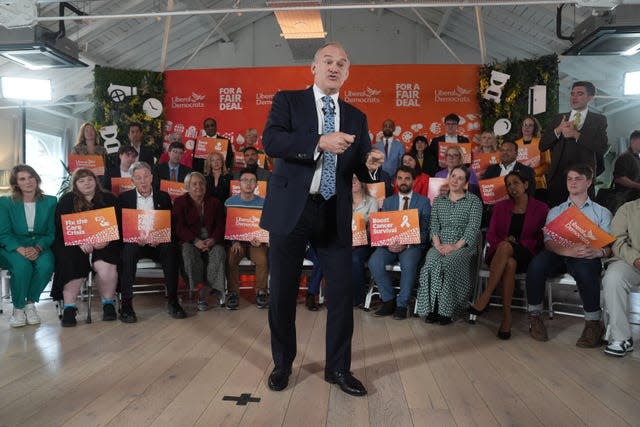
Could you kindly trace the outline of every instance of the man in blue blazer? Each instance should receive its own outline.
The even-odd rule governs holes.
[[[155,167],[153,175],[153,186],[155,191],[160,191],[160,180],[174,181],[184,183],[185,178],[192,170],[188,167],[181,164],[180,162],[184,154],[185,148],[184,144],[177,142],[172,142],[168,148],[169,160],[166,162],[158,164]]]
[[[396,211],[410,209],[418,209],[421,243],[412,245],[396,244],[377,248],[371,256],[368,264],[374,281],[377,285],[383,304],[381,308],[373,314],[378,317],[392,315],[396,319],[405,319],[407,315],[407,307],[409,298],[416,281],[418,265],[423,256],[426,243],[429,236],[430,203],[428,199],[412,191],[415,174],[414,169],[407,166],[402,166],[397,170],[396,179],[398,194],[385,198],[381,211]],[[396,298],[390,275],[386,270],[386,265],[392,264],[399,259],[401,269],[400,290]]]
[[[390,119],[386,119],[382,126],[383,138],[374,145],[375,148],[381,151],[385,154],[385,159],[382,168],[389,176],[394,177],[396,172],[402,161],[402,157],[405,152],[405,148],[404,145],[393,137],[393,133],[395,129],[395,123]]]
[[[311,71],[314,76],[314,85],[305,90],[279,92],[275,94],[263,137],[264,150],[275,162],[261,218],[261,227],[270,232],[269,262],[271,276],[269,318],[272,352],[275,367],[268,380],[270,390],[279,391],[287,387],[296,351],[295,316],[300,273],[307,242],[311,242],[320,260],[328,284],[327,297],[326,356],[325,381],[337,384],[346,393],[359,396],[366,395],[366,388],[350,372],[353,323],[353,286],[349,283],[351,276],[351,247],[352,177],[354,173],[363,178],[381,166],[384,159],[379,152],[370,153],[371,148],[366,117],[362,112],[338,98],[338,92],[349,74],[349,60],[343,47],[335,43],[329,43],[316,52]]]

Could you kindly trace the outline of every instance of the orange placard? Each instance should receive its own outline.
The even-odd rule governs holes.
[[[484,153],[476,152],[472,154],[471,169],[475,172],[476,176],[481,177],[489,166],[500,163],[499,152],[491,153]]]
[[[571,206],[552,221],[543,227],[543,232],[556,242],[565,247],[570,247],[576,244],[584,244],[594,248],[601,248],[606,246],[615,241],[615,237],[602,230],[577,208],[575,206]]]
[[[130,177],[112,177],[111,180],[111,192],[118,197],[121,193],[135,188],[132,181]]]
[[[508,194],[504,180],[504,176],[500,176],[492,178],[479,181],[480,191],[481,197],[484,204],[489,205],[493,205],[500,201],[504,200],[508,198]]]
[[[234,152],[234,169],[240,170],[241,169],[247,166],[244,160],[244,153],[242,152]],[[258,161],[257,159],[258,166],[264,168],[266,155],[265,153],[258,153]]]
[[[194,154],[194,158],[205,159],[209,156],[208,155],[214,152],[220,152],[226,160],[226,155],[228,148],[228,140],[220,138],[216,138],[204,136],[201,136],[196,140]]]
[[[539,149],[539,141],[531,141],[531,144],[522,145],[518,145],[517,161],[526,165],[532,168],[539,167],[541,162],[541,153]]]
[[[173,203],[175,198],[184,194],[188,192],[187,191],[183,182],[171,181],[162,179],[160,182],[160,190],[168,193]]]
[[[352,246],[360,246],[367,245],[368,241],[367,237],[366,222],[363,214],[353,214],[352,217]]]
[[[365,184],[366,186],[366,190],[369,195],[377,200],[379,210],[381,208],[385,198],[385,182],[379,182],[377,183],[369,183]]]
[[[105,171],[104,164],[104,160],[102,156],[96,155],[86,155],[68,154],[68,164],[69,170],[72,174],[76,169],[85,168],[89,169],[99,176],[104,175]]]
[[[259,227],[262,209],[248,208],[228,207],[225,230],[225,239],[239,241],[250,241],[256,239],[262,243],[268,243],[269,239],[269,235],[267,231]]]
[[[267,187],[267,181],[258,181],[256,189],[254,191],[254,195],[264,198],[266,197]],[[230,180],[230,193],[233,197],[233,195],[239,195],[241,191],[240,190],[240,180]]]
[[[137,243],[143,240],[147,242],[160,243],[167,243],[171,241],[171,210],[147,210],[129,209],[123,208],[122,216],[123,241],[129,243]]]
[[[88,244],[97,244],[120,239],[115,210],[112,206],[107,208],[97,209],[78,213],[61,215],[61,220],[63,236],[65,246],[70,246]]]
[[[371,241],[371,246],[388,246],[393,243],[402,244],[417,244],[421,242],[420,235],[420,229],[418,209],[407,209],[409,210],[395,211],[374,212],[369,214],[369,225]]]
[[[446,151],[451,147],[455,147],[460,148],[463,152],[463,164],[470,164],[472,161],[472,144],[470,143],[440,142],[438,145],[439,152],[438,155],[438,159],[440,167],[446,167],[445,160]]]
[[[442,186],[448,186],[448,179],[444,178],[430,177],[429,182],[428,197],[432,205],[436,197],[442,194]]]

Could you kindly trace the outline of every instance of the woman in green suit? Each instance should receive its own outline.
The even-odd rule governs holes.
[[[17,165],[12,169],[10,180],[12,195],[0,198],[0,266],[11,271],[11,290],[14,309],[10,322],[11,327],[19,327],[28,324],[39,324],[40,320],[34,303],[39,301],[39,297],[51,278],[54,268],[54,259],[51,248],[55,236],[54,221],[54,213],[57,201],[55,197],[44,195],[40,188],[41,178],[33,168],[27,165]]]

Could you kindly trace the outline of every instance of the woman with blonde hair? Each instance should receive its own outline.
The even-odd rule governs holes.
[[[208,194],[216,198],[223,204],[230,195],[230,182],[232,178],[230,173],[228,172],[223,155],[219,152],[212,152],[205,161],[204,169],[204,173],[206,181],[207,194]]]
[[[536,147],[539,147],[541,136],[541,126],[538,120],[533,116],[528,115],[522,120],[521,133],[522,137],[515,142],[520,147],[525,147],[528,145],[532,144]],[[534,168],[536,180],[535,178],[536,189],[539,196],[544,196],[547,187],[546,176],[547,172],[551,163],[550,150],[542,152],[538,149],[532,154],[540,156],[540,165]]]
[[[0,198],[0,267],[10,270],[12,276],[11,285],[11,293],[14,310],[9,322],[13,328],[41,323],[35,305],[51,277],[54,269],[54,258],[51,249],[55,234],[54,223],[55,197],[44,195],[40,188],[41,178],[31,166],[20,164],[12,169],[10,177],[11,195]]]
[[[105,148],[101,145],[99,145],[99,140],[98,133],[95,128],[91,123],[86,122],[81,125],[79,130],[76,143],[72,149],[70,154],[83,155],[94,155],[105,156],[107,153]]]

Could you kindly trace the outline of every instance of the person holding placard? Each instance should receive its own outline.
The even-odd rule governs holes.
[[[435,178],[449,178],[454,168],[464,165],[463,156],[464,154],[462,149],[454,146],[447,149],[445,156],[445,168],[436,173]],[[467,184],[471,192],[475,194],[479,194],[479,186],[478,179],[473,170],[469,169],[469,178]]]
[[[108,168],[103,178],[102,187],[109,191],[115,190],[112,183],[112,178],[130,178],[129,169],[134,162],[138,154],[135,148],[129,145],[123,145],[118,148],[119,163],[117,166]]]
[[[247,147],[243,150],[245,166],[244,170],[251,170],[257,177],[258,181],[268,181],[271,176],[271,172],[264,168],[258,165],[258,152],[257,148],[251,146]],[[239,179],[242,171],[238,171],[234,176],[235,179]]]
[[[491,297],[498,284],[502,284],[502,304],[503,318],[497,334],[500,339],[509,339],[511,335],[511,304],[515,283],[515,275],[526,271],[530,261],[543,248],[542,231],[549,208],[544,203],[537,200],[527,193],[529,181],[521,176],[518,171],[513,170],[504,177],[505,184],[510,198],[498,203],[493,208],[490,222],[486,237],[487,241],[486,262],[489,266],[489,276],[485,290],[469,308],[471,314],[480,315],[488,305]]]
[[[465,136],[457,134],[461,118],[455,113],[450,113],[444,118],[445,132],[444,134],[433,138],[428,148],[429,151],[433,157],[438,161],[439,155],[439,142],[468,143],[469,139]]]
[[[227,266],[228,288],[226,307],[231,310],[237,310],[239,303],[239,262],[246,256],[255,263],[255,277],[256,303],[259,308],[267,308],[269,304],[267,285],[269,270],[267,259],[267,245],[255,239],[248,242],[233,241],[228,249],[228,262]],[[234,207],[262,209],[264,202],[263,198],[255,195],[255,190],[257,186],[257,175],[252,169],[242,169],[240,173],[240,194],[231,197],[224,202],[227,208]]]
[[[117,269],[120,263],[120,256],[121,244],[120,240],[93,244],[85,244],[77,246],[65,246],[63,224],[61,219],[62,215],[110,207],[118,208],[117,198],[111,193],[102,191],[95,174],[89,169],[82,168],[76,170],[72,176],[70,190],[59,199],[55,212],[55,221],[56,237],[53,247],[56,262],[54,280],[51,295],[54,300],[63,300],[64,306],[61,323],[63,327],[69,327],[76,326],[76,318],[77,310],[76,301],[83,283],[92,269],[96,272],[95,279],[101,296],[103,308],[103,321],[112,321],[117,319],[114,300],[118,277]]]
[[[519,173],[521,177],[527,181],[527,194],[533,196],[535,193],[536,185],[535,174],[533,169],[517,161],[518,147],[516,143],[512,141],[506,140],[501,145],[499,151],[500,163],[488,167],[483,176],[483,179],[488,179],[506,175],[514,170]]]
[[[44,194],[40,188],[41,178],[31,166],[22,164],[13,167],[10,176],[11,195],[0,198],[0,267],[11,271],[11,294],[14,310],[9,322],[11,327],[40,324],[40,320],[35,305],[44,289],[50,280],[54,269],[54,259],[51,247],[55,236],[54,217],[56,198]]]
[[[471,170],[463,165],[453,167],[449,177],[449,188],[448,193],[437,197],[434,201],[431,214],[430,231],[432,246],[427,253],[425,262],[420,272],[417,302],[419,315],[424,315],[427,323],[449,324],[455,316],[466,310],[474,281],[475,269],[474,256],[479,235],[482,212],[482,204],[479,198],[465,189],[470,177]]]
[[[91,123],[86,122],[81,125],[79,130],[76,143],[71,150],[71,154],[84,155],[96,155],[104,157],[107,155],[106,149],[101,145],[99,143],[98,133],[95,128]]]
[[[187,175],[191,172],[191,168],[181,164],[180,162],[184,154],[185,146],[180,142],[172,142],[168,148],[168,161],[164,163],[160,163],[155,166],[153,182],[154,188],[158,192],[160,188],[160,181],[164,180],[183,183]]]
[[[225,167],[229,170],[233,167],[234,159],[233,147],[230,140],[218,134],[217,129],[217,121],[211,117],[207,117],[203,122],[203,129],[206,136],[212,138],[223,139],[227,141],[227,150],[225,162]],[[193,162],[193,168],[194,170],[202,173],[204,170],[204,160],[194,157]]]
[[[575,244],[568,247],[553,239],[545,229],[544,239],[545,249],[533,258],[527,270],[526,285],[531,337],[539,341],[548,341],[548,334],[541,315],[546,279],[568,272],[575,280],[583,305],[585,322],[585,326],[576,346],[586,348],[600,347],[604,328],[601,320],[600,297],[600,280],[602,268],[601,258],[611,255],[610,247],[599,248],[583,244]],[[551,209],[547,216],[546,224],[550,223],[568,209],[574,207],[578,209],[599,228],[609,233],[612,215],[608,210],[590,199],[588,192],[594,177],[593,169],[588,164],[578,164],[568,168],[566,176],[566,185],[569,195],[566,201]]]
[[[373,251],[372,247],[368,244],[364,245],[352,247],[352,279],[354,290],[353,305],[364,308],[364,302],[368,286],[365,269],[366,263]],[[377,200],[369,195],[366,190],[366,185],[359,180],[357,175],[354,174],[352,180],[352,217],[360,215],[364,218],[365,228],[368,232],[368,226],[369,214],[378,211],[378,204]]]
[[[168,301],[167,310],[170,316],[177,319],[182,319],[187,317],[186,313],[179,303],[177,294],[178,280],[179,253],[173,241],[165,242],[159,242],[151,238],[142,237],[135,243],[123,243],[122,256],[122,267],[120,279],[120,289],[122,301],[120,320],[125,323],[134,323],[138,320],[132,305],[133,291],[133,284],[135,280],[138,260],[143,257],[148,257],[159,260],[163,270]],[[151,166],[144,162],[134,162],[129,171],[135,188],[131,190],[121,193],[118,199],[121,208],[147,211],[160,210],[171,211],[172,207],[170,196],[165,192],[153,190]],[[123,232],[123,239],[127,236]]]
[[[224,229],[225,223],[223,206],[219,200],[207,193],[205,177],[198,172],[190,172],[185,179],[185,186],[188,193],[176,198],[172,210],[172,218],[181,252],[184,267],[190,288],[198,290],[200,294],[197,306],[199,311],[204,311],[208,310],[207,294],[212,290],[216,293],[219,300],[224,301],[225,269]]]
[[[541,136],[541,126],[538,120],[533,116],[525,116],[522,122],[521,131],[521,138],[515,141],[517,145],[527,150],[529,159],[522,163],[527,163],[531,157],[539,156],[539,162],[537,166],[533,167],[536,179],[536,196],[539,200],[546,201],[546,191],[547,187],[546,174],[549,168],[550,162],[550,151],[541,152],[539,147]]]
[[[420,231],[420,243],[411,245],[394,243],[387,246],[378,247],[371,256],[368,264],[374,281],[377,285],[383,304],[373,315],[379,317],[393,315],[394,319],[407,319],[407,307],[412,290],[415,285],[419,262],[422,258],[428,237],[429,218],[431,209],[429,199],[413,191],[415,175],[415,169],[402,164],[396,173],[396,184],[398,188],[398,194],[385,199],[381,211],[398,211],[417,208],[418,212]],[[395,296],[390,273],[386,271],[386,266],[395,262],[399,260],[401,268],[400,290],[397,296]]]
[[[205,170],[204,175],[206,179],[207,193],[218,199],[223,204],[230,195],[230,184],[232,176],[228,171],[225,164],[223,155],[219,152],[212,152],[206,159],[204,168]]]

